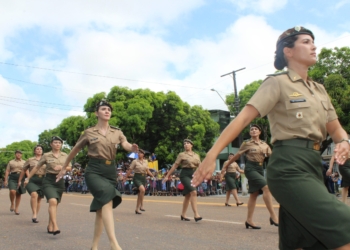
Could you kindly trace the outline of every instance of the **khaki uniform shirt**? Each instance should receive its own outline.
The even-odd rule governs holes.
[[[143,174],[147,174],[147,170],[149,169],[148,162],[148,161],[144,159],[142,162],[138,159],[133,160],[130,166],[130,170],[133,170],[135,174],[136,173]]]
[[[181,152],[178,156],[175,162],[177,164],[182,166],[182,168],[197,168],[201,162],[199,155],[194,152],[191,153],[194,155],[191,155],[185,151],[186,152]]]
[[[299,75],[291,70],[287,72],[270,76],[265,80],[247,104],[254,106],[258,111],[261,117],[268,116],[272,138],[271,139],[271,144],[278,140],[284,140],[296,138],[304,138],[312,140],[319,143],[325,140],[327,134],[326,127],[326,123],[330,122],[338,118],[333,106],[323,85],[317,83],[310,80],[308,81],[309,85],[303,81]]]
[[[20,173],[22,170],[23,166],[25,162],[23,159],[19,160],[14,159],[10,161],[9,162],[6,169],[8,171],[10,171],[10,173],[16,173],[16,172]]]
[[[252,140],[244,141],[242,144],[238,152],[241,155],[245,153],[247,160],[254,162],[263,162],[265,158],[270,156],[272,152],[270,146],[269,148],[268,144],[261,140],[259,142],[255,142],[255,141],[251,139]]]
[[[235,172],[239,170],[239,167],[237,163],[235,162],[233,162],[233,163],[227,166],[226,171],[228,173],[237,173]],[[224,166],[225,168],[228,162],[228,160],[224,162]]]
[[[29,172],[30,171],[36,166],[39,161],[39,160],[36,159],[36,157],[31,157],[33,158],[29,158],[24,164],[23,168],[26,172],[29,168]],[[45,164],[41,166],[36,173],[36,175],[44,175],[45,173],[46,166]]]
[[[88,147],[88,156],[92,158],[97,158],[101,159],[114,160],[116,155],[117,150],[117,146],[127,140],[123,133],[119,128],[113,127],[111,126],[108,130],[105,136],[99,133],[98,129],[95,127],[87,128],[80,137],[75,146],[82,148],[87,145]]]
[[[51,152],[45,153],[42,157],[37,164],[40,167],[46,164],[46,173],[51,174],[57,174],[61,171],[59,170],[55,170],[56,165],[59,165],[63,166],[66,160],[68,155],[66,153],[62,152],[61,151],[57,159],[55,156],[54,157],[52,150]],[[69,165],[66,167],[70,167],[72,166],[70,162]]]

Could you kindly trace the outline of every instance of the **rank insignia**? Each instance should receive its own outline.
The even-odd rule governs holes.
[[[297,92],[294,92],[290,95],[288,96],[293,97],[298,97],[303,95]]]

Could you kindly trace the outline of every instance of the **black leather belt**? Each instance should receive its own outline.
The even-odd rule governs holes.
[[[321,143],[317,143],[311,140],[303,139],[291,139],[289,140],[281,140],[277,141],[272,145],[276,146],[280,146],[284,145],[289,146],[299,147],[312,149],[318,151],[319,151],[321,147]]]

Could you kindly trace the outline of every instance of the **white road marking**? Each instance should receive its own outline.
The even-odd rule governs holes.
[[[240,222],[227,221],[215,220],[205,219],[201,219],[204,221],[215,222],[222,223],[237,224],[244,224]],[[170,217],[179,218],[179,216],[171,215],[166,215],[164,216]]]
[[[74,203],[70,203],[71,205],[84,206],[89,206],[91,205],[80,204]]]

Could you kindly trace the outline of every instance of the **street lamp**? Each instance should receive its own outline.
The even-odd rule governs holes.
[[[212,88],[211,91],[215,91],[223,101],[228,108],[229,108],[226,102],[216,89]],[[230,109],[228,110],[230,111]],[[230,113],[231,113],[232,112],[230,112]]]

